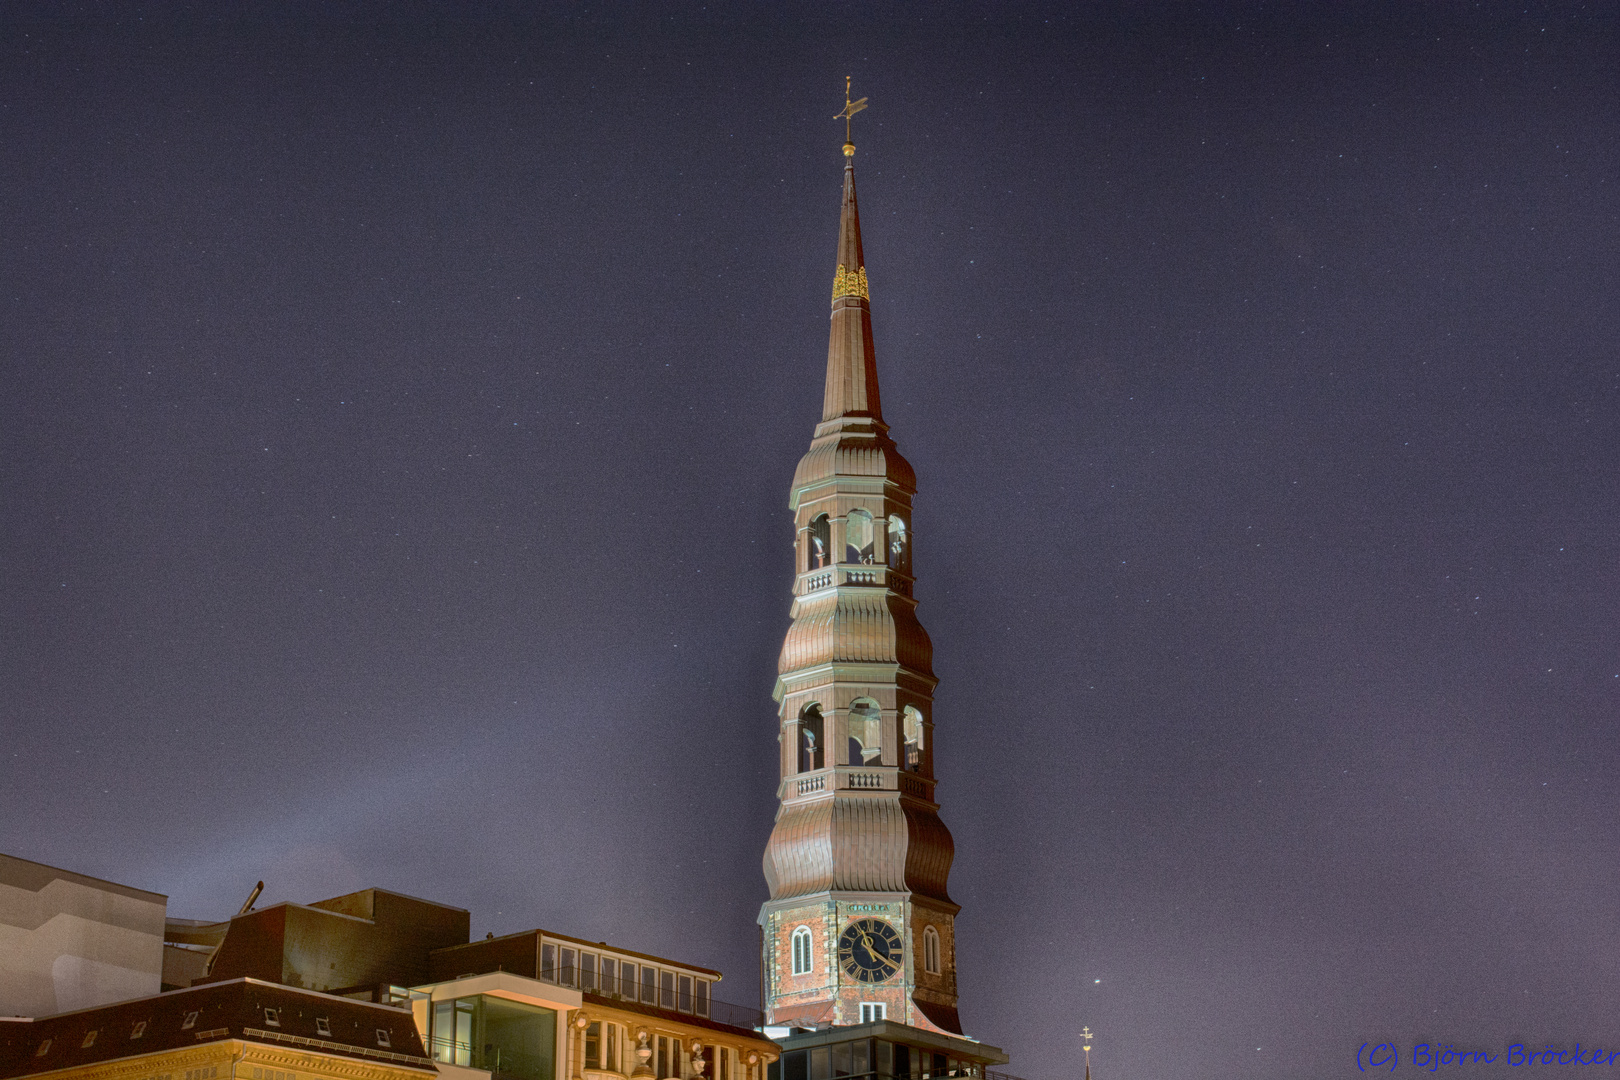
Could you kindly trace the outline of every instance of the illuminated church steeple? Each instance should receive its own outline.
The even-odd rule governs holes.
[[[790,498],[797,533],[794,599],[774,695],[780,704],[780,807],[763,862],[771,897],[761,910],[768,1023],[799,1026],[850,1025],[878,1019],[959,1034],[954,955],[954,905],[946,891],[954,844],[934,801],[931,641],[916,618],[912,571],[914,472],[892,441],[882,417],[854,177],[854,146],[846,140],[842,204],[822,418],[794,477]],[[864,106],[846,98],[844,120]]]

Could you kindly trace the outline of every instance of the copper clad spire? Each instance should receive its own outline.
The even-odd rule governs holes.
[[[837,262],[833,285],[827,373],[822,422],[848,417],[867,417],[882,422],[870,312],[868,286],[863,255],[854,177],[853,144],[847,140],[843,148],[845,163]],[[849,119],[865,105],[865,99],[850,103],[846,85],[846,107],[838,116],[846,120],[846,141]]]

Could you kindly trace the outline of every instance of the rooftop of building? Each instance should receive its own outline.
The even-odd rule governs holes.
[[[57,879],[105,892],[109,892],[135,899],[165,905],[168,899],[165,894],[149,891],[6,854],[0,853],[0,884],[36,893]]]
[[[0,1026],[0,1080],[31,1075],[233,1039],[294,1046],[317,1053],[387,1062],[397,1067],[434,1071],[409,1011],[246,978],[171,991],[167,993]]]

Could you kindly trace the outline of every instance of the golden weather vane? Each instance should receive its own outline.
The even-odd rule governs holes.
[[[1090,1031],[1089,1026],[1085,1026],[1082,1031],[1081,1036],[1084,1041],[1083,1046],[1085,1054],[1085,1073],[1087,1080],[1089,1080],[1089,1052],[1091,1048],[1090,1043],[1094,1036]]]
[[[850,123],[854,114],[866,108],[868,99],[864,97],[856,101],[851,101],[849,96],[851,80],[851,76],[846,76],[846,99],[844,108],[840,113],[835,115],[834,119],[844,119],[846,123],[846,142],[843,147],[845,156],[853,156],[855,148],[852,141]]]

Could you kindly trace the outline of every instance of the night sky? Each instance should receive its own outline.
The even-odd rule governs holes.
[[[1098,1080],[1320,1077],[1348,1074],[1362,1042],[1620,1046],[1620,632],[1620,10],[1614,5],[1253,5],[904,7],[831,2],[767,8],[329,6],[0,8],[0,851],[170,894],[172,916],[228,917],[262,877],[266,904],[380,886],[471,909],[474,936],[542,927],[723,969],[719,998],[756,1004],[760,860],[775,809],[775,657],[787,626],[793,554],[787,486],[819,416],[841,176],[843,77],[872,103],[856,120],[857,172],[886,420],[920,477],[915,530],[920,617],[936,643],[939,799],[954,836],[963,1022],[1033,1080],[1073,1077],[1086,1024]]]

